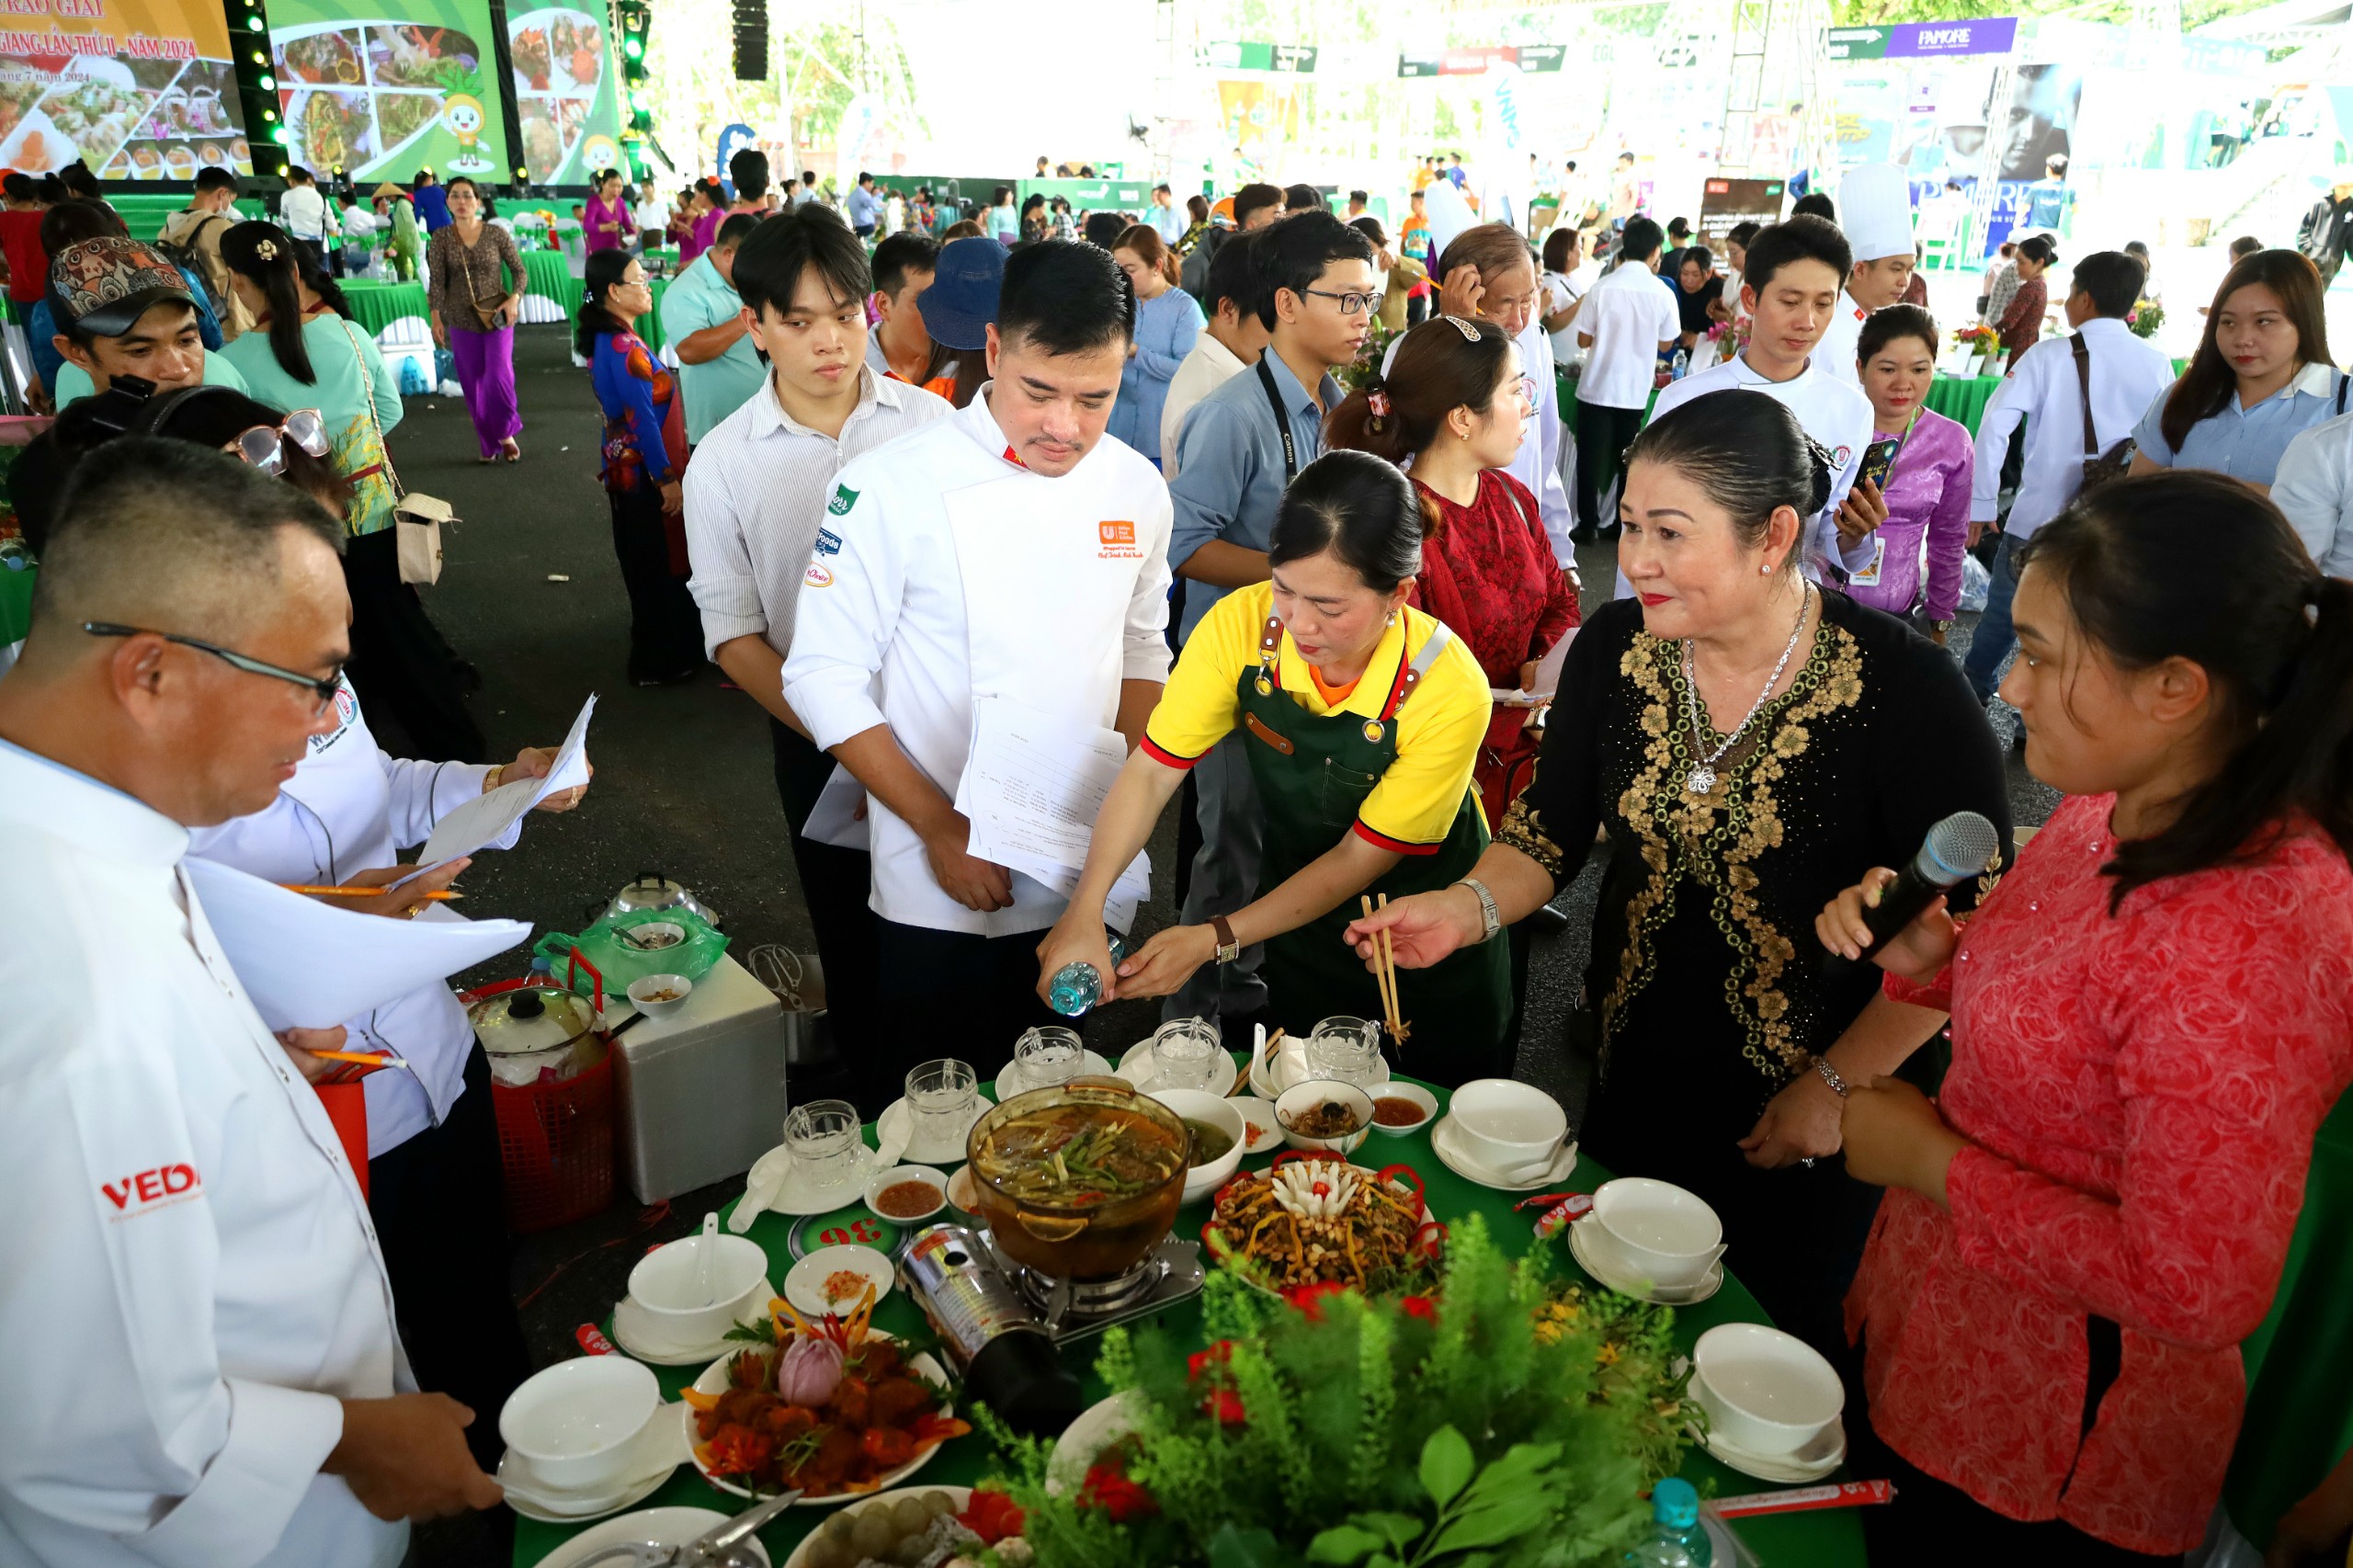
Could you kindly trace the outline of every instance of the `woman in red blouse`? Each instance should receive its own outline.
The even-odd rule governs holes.
[[[1891,997],[1951,1012],[1954,1062],[1936,1103],[1893,1079],[1853,1087],[1842,1120],[1848,1171],[1889,1188],[1847,1306],[1849,1332],[1862,1341],[1870,1442],[1856,1429],[1858,1473],[1893,1475],[1898,1501],[1866,1520],[1875,1561],[2100,1563],[2172,1561],[2199,1543],[2220,1494],[2245,1397],[2238,1345],[2266,1316],[2296,1221],[2313,1134],[2353,1072],[2353,585],[2322,577],[2269,501],[2229,479],[2188,471],[2087,491],[2033,540],[2018,591],[2020,651],[2001,692],[2024,716],[2029,769],[2070,796],[1963,927],[1936,905],[1877,953]],[[1859,911],[1892,877],[1878,869],[1826,908],[1817,926],[1824,946],[1854,956],[1866,936]]]
[[[1528,690],[1541,658],[1580,623],[1576,584],[1557,561],[1530,492],[1503,470],[1521,446],[1533,406],[1517,347],[1495,323],[1442,314],[1409,331],[1384,378],[1336,405],[1327,421],[1327,445],[1366,450],[1406,467],[1430,522],[1414,602],[1465,640],[1496,690]],[[1495,824],[1529,780],[1541,732],[1530,728],[1531,705],[1496,703],[1475,772],[1487,821]]]

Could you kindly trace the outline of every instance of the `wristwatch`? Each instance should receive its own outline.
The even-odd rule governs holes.
[[[1489,889],[1480,881],[1473,877],[1461,878],[1456,885],[1469,888],[1480,901],[1483,927],[1480,940],[1482,944],[1493,939],[1503,928],[1498,904]]]
[[[1815,1056],[1813,1069],[1842,1100],[1848,1096],[1849,1086],[1842,1076],[1824,1056]]]
[[[1222,965],[1234,961],[1241,954],[1242,947],[1232,929],[1226,917],[1222,915],[1212,915],[1210,920],[1216,940],[1214,954],[1215,963]]]

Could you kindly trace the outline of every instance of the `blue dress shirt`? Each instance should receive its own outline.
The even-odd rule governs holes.
[[[1213,540],[1262,552],[1268,548],[1272,522],[1287,482],[1283,442],[1263,382],[1254,369],[1231,377],[1188,414],[1178,439],[1179,474],[1169,487],[1175,514],[1168,559],[1178,574],[1193,552]],[[1323,419],[1344,395],[1336,380],[1325,373],[1313,398],[1271,347],[1259,361],[1268,368],[1286,411],[1297,467],[1302,470],[1324,451]],[[1180,641],[1227,591],[1198,581],[1187,580]]]
[[[2247,409],[2234,392],[2219,411],[2194,423],[2177,451],[2165,441],[2161,426],[2171,385],[2152,402],[2133,434],[2139,451],[2163,467],[2214,470],[2253,484],[2270,486],[2288,443],[2305,429],[2348,408],[2340,394],[2345,374],[2327,363],[2311,363],[2283,388]]]

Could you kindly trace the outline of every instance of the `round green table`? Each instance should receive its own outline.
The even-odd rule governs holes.
[[[1407,1163],[1420,1175],[1433,1215],[1445,1221],[1479,1212],[1505,1247],[1540,1244],[1556,1249],[1561,1278],[1585,1278],[1561,1239],[1532,1242],[1533,1211],[1515,1213],[1512,1207],[1523,1195],[1495,1191],[1459,1177],[1438,1159],[1425,1130],[1400,1137],[1377,1133],[1361,1157],[1370,1164]],[[1766,1563],[1807,1568],[1846,1568],[1866,1562],[1861,1528],[1851,1508],[1742,1518],[1737,1531]],[[1755,1300],[1730,1273],[1714,1299],[1675,1313],[1675,1338],[1686,1351],[1706,1329],[1726,1323],[1768,1321]],[[949,1441],[906,1485],[972,1484],[993,1473],[997,1460],[986,1439],[977,1433]],[[737,1513],[745,1503],[713,1488],[688,1463],[636,1508],[682,1505]],[[1777,1489],[1722,1466],[1695,1445],[1680,1472],[1707,1494],[1731,1497]],[[585,1526],[558,1526],[517,1518],[514,1562],[530,1568]],[[826,1507],[789,1509],[782,1521],[761,1532],[761,1540],[779,1568],[797,1543],[829,1515]],[[780,1282],[794,1260],[786,1246],[792,1220],[771,1212],[756,1219],[748,1234],[769,1253],[771,1282]],[[924,1327],[920,1311],[904,1290],[894,1289],[875,1309],[876,1327],[904,1335]],[[860,1201],[810,1225],[813,1238],[835,1228],[849,1233],[830,1240],[859,1239],[853,1227],[865,1226],[869,1235],[884,1235]],[[1097,1341],[1086,1338],[1064,1348],[1065,1363],[1079,1373],[1090,1399],[1108,1392],[1091,1372]],[[1180,1335],[1199,1336],[1199,1304],[1193,1301],[1174,1305],[1153,1321]],[[665,1399],[674,1401],[703,1369],[655,1367]],[[1608,1176],[1589,1158],[1583,1158],[1563,1189],[1590,1191]],[[1211,1210],[1206,1199],[1180,1211],[1173,1234],[1195,1236]],[[1245,1169],[1263,1169],[1275,1156],[1270,1153],[1245,1162]],[[1434,1085],[1443,1113],[1449,1092]],[[870,1123],[863,1135],[872,1148],[875,1131]]]
[[[1961,423],[1974,438],[1987,402],[2006,379],[2000,375],[1960,378],[1938,373],[1925,400],[1925,407]]]
[[[540,249],[521,253],[527,278],[526,292],[550,301],[559,308],[566,318],[576,317],[583,295],[582,280],[572,274],[568,259],[561,251]]]
[[[342,282],[341,289],[351,308],[352,317],[372,335],[380,335],[396,322],[411,318],[429,324],[429,307],[424,285],[415,282],[386,282],[355,279]]]

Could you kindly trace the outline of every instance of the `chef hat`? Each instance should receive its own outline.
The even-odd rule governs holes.
[[[1848,241],[1854,259],[1859,263],[1914,253],[1908,175],[1899,165],[1882,163],[1862,165],[1846,173],[1836,199],[1839,223]]]

